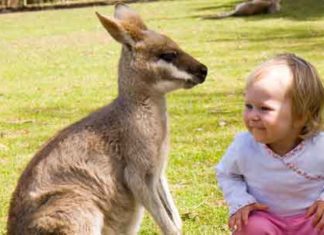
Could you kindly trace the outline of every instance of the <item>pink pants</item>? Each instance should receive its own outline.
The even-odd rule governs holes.
[[[256,211],[251,214],[248,220],[247,225],[243,227],[240,231],[235,231],[232,235],[324,235],[324,230],[318,230],[313,227],[312,222],[313,217],[306,218],[304,214],[300,215],[285,217],[279,217],[274,215],[267,212],[260,211]]]

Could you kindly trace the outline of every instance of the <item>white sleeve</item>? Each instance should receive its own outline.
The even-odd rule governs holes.
[[[245,206],[256,202],[255,198],[247,192],[247,186],[238,164],[238,159],[240,151],[240,146],[242,146],[242,136],[237,136],[233,142],[230,146],[218,165],[215,168],[217,180],[220,187],[223,192],[225,199],[229,206],[230,214],[231,216],[239,209]]]
[[[317,200],[322,201],[324,201],[324,192],[323,190]]]

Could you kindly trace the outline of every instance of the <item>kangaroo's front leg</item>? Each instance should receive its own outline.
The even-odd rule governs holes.
[[[152,175],[145,174],[145,172],[139,170],[132,166],[128,166],[125,170],[125,177],[127,184],[129,188],[132,192],[136,200],[142,204],[152,216],[153,218],[159,226],[162,231],[164,235],[180,235],[181,231],[174,223],[170,218],[167,211],[162,202],[159,196],[158,191],[158,180],[154,180],[154,176]]]
[[[179,230],[181,230],[182,226],[182,222],[178,211],[175,205],[174,201],[170,192],[167,180],[165,176],[163,175],[159,178],[158,189],[159,196],[168,213],[170,218],[174,223]]]

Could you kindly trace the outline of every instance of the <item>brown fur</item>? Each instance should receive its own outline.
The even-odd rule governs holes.
[[[228,17],[233,16],[248,16],[260,14],[271,14],[279,11],[280,9],[280,0],[252,0],[242,3],[238,4],[233,11],[230,12],[217,15],[207,16],[203,18],[208,19],[219,19]]]
[[[118,3],[115,10],[115,17],[104,17],[97,13],[102,24],[114,39],[123,44],[119,65],[118,87],[119,91],[118,97],[110,104],[91,114],[87,117],[61,131],[45,145],[32,159],[22,174],[11,199],[8,221],[8,235],[67,235],[136,234],[141,223],[143,207],[149,212],[164,234],[181,234],[181,220],[170,193],[164,173],[167,163],[168,135],[165,93],[180,88],[190,88],[204,81],[207,74],[207,68],[182,50],[169,38],[148,29],[137,13],[124,5]]]

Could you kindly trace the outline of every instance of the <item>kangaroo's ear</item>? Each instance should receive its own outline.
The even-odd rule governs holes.
[[[136,12],[130,8],[126,5],[121,3],[119,3],[115,5],[115,10],[114,17],[124,22],[124,23],[132,25],[132,26],[142,30],[147,30],[147,28],[143,21],[137,12]]]
[[[115,40],[129,47],[134,47],[135,43],[143,39],[143,35],[144,35],[143,31],[148,29],[138,14],[133,10],[124,4],[119,3],[115,5],[115,10],[114,17],[107,17],[100,14],[96,12],[97,16],[104,27]]]
[[[117,41],[125,45],[132,46],[135,44],[135,40],[131,37],[131,35],[125,28],[121,23],[119,20],[109,17],[104,16],[96,12],[96,14],[99,19],[101,23],[111,36]]]

